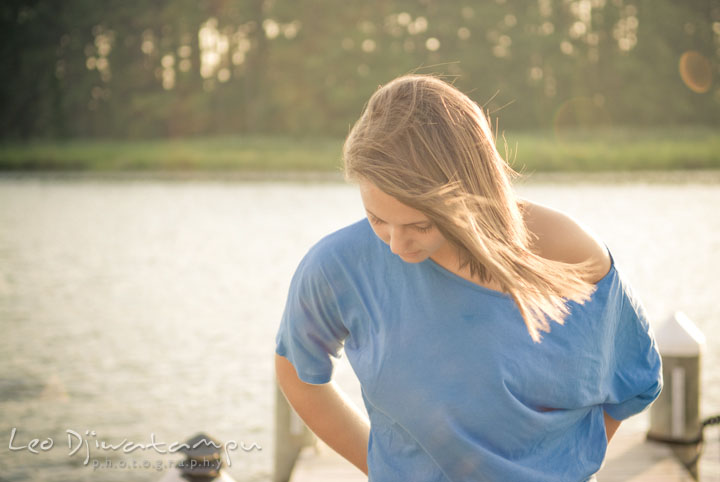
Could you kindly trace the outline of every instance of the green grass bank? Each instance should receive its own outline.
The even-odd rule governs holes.
[[[147,140],[86,140],[11,142],[0,143],[0,171],[60,170],[103,171],[209,171],[215,170],[267,172],[290,171],[336,171],[340,169],[342,139],[296,139],[289,137],[219,137]],[[720,133],[710,127],[647,129],[630,128],[609,130],[506,132],[498,140],[499,150],[517,170],[525,172],[570,172],[708,169],[720,169]]]

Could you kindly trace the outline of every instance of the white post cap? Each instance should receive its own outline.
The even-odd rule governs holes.
[[[705,336],[697,326],[681,311],[677,311],[656,331],[655,336],[661,355],[666,356],[688,356],[686,357],[698,356],[701,352],[706,342]]]

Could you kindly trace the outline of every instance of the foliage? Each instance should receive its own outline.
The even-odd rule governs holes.
[[[443,75],[501,119],[502,128],[564,129],[578,127],[641,125],[720,124],[720,6],[711,0],[509,0],[444,2],[440,0],[370,0],[362,2],[267,0],[208,1],[168,0],[151,2],[70,0],[5,0],[0,8],[0,103],[0,139],[89,137],[138,138],[238,134],[344,135],[377,85],[410,71]]]

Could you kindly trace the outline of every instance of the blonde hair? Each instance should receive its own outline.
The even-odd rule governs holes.
[[[372,95],[361,116],[349,133],[343,148],[345,177],[350,181],[365,180],[401,202],[424,213],[442,234],[457,249],[461,269],[469,265],[471,275],[497,282],[514,300],[534,341],[541,341],[540,331],[550,332],[549,319],[562,324],[568,313],[567,300],[584,303],[596,287],[583,279],[589,263],[569,264],[542,258],[530,250],[531,236],[526,228],[519,201],[512,189],[510,180],[516,174],[499,154],[488,122],[480,107],[455,87],[435,77],[426,75],[407,75],[396,79],[381,87]]]

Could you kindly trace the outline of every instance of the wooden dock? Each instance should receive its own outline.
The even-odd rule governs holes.
[[[645,441],[646,422],[641,418],[637,420],[630,419],[621,426],[609,446],[605,464],[597,476],[598,482],[693,482],[693,479],[667,446]],[[316,446],[303,449],[294,470],[291,482],[319,482],[332,481],[355,482],[368,481],[365,475],[319,440]],[[720,482],[720,462],[717,458],[720,453],[716,444],[710,444],[705,451],[706,456],[700,466],[700,482]]]

